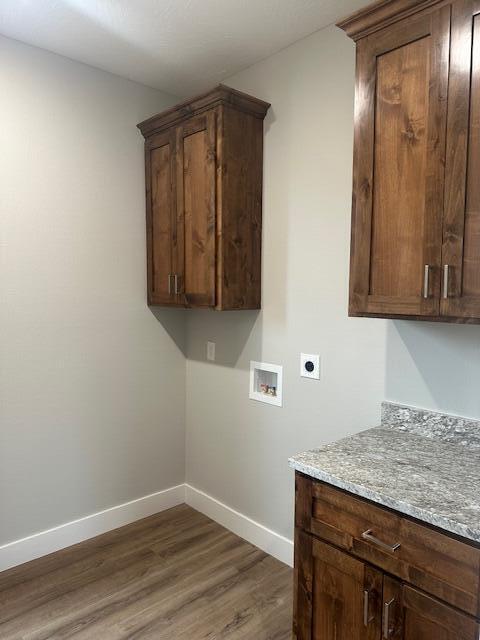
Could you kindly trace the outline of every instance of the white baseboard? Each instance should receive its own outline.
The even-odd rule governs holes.
[[[293,567],[293,542],[224,504],[205,493],[186,484],[185,499],[187,504],[259,548],[288,565]]]
[[[183,484],[154,493],[73,521],[0,546],[0,572],[54,552],[146,517],[184,503],[209,517],[231,531],[289,566],[293,566],[293,542],[224,504],[205,493],[187,484]]]
[[[4,545],[0,547],[0,572],[10,568],[78,543],[135,521],[178,505],[185,502],[185,485],[184,484],[154,493],[53,528]]]

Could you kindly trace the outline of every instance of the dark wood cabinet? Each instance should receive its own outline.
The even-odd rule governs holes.
[[[177,184],[178,191],[177,200],[178,228],[179,232],[177,269],[176,270],[187,306],[200,306],[215,307],[215,258],[216,244],[215,240],[216,220],[216,168],[215,163],[216,151],[215,114],[210,112],[190,119],[184,124],[178,127],[176,133]]]
[[[479,616],[480,548],[363,499],[297,473],[296,480],[294,635],[295,640],[478,640],[480,632]]]
[[[305,533],[300,533],[297,542],[297,550],[303,553],[303,558],[298,558],[297,564],[302,563],[299,588],[303,595],[299,604],[297,600],[297,622],[295,626],[298,639],[321,640],[381,640],[381,616],[383,576],[381,572],[341,551]]]
[[[480,164],[480,2],[476,0],[382,0],[338,24],[356,41],[357,53],[353,201],[352,218],[350,294],[349,313],[354,316],[393,317],[456,322],[480,322],[480,189],[476,178]]]
[[[263,121],[270,104],[224,86],[220,86],[208,93],[185,102],[138,125],[145,139],[147,231],[147,280],[149,304],[219,309],[258,309],[261,304],[261,270]]]
[[[446,170],[446,187],[443,250],[444,287],[441,304],[441,315],[467,319],[480,316],[480,183],[478,178],[480,170],[480,2],[476,0],[459,0],[452,5],[451,67],[448,112]]]
[[[383,597],[383,638],[394,640],[478,640],[480,627],[477,621],[466,615],[388,576],[384,576]]]
[[[152,137],[149,141],[148,148],[148,163],[149,169],[146,175],[148,240],[147,247],[149,270],[149,291],[152,290],[158,303],[166,304],[174,302],[171,278],[171,274],[175,273],[176,239],[175,184],[173,178],[175,171],[175,164],[174,141],[170,132]]]

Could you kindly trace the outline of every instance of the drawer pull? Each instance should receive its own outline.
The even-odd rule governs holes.
[[[400,543],[396,543],[393,545],[389,545],[385,543],[373,535],[372,531],[373,530],[369,529],[362,533],[362,538],[376,545],[384,550],[392,553],[399,549],[401,545]]]

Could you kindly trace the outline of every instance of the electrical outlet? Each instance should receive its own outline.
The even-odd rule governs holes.
[[[319,355],[301,353],[300,372],[300,376],[313,379],[320,379],[320,359]]]
[[[207,344],[207,350],[206,348],[207,354],[207,360],[210,361],[215,361],[215,353],[216,343],[214,342],[208,341]]]

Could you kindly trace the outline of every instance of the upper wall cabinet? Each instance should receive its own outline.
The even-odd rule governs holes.
[[[145,138],[147,228],[147,279],[149,304],[189,307],[214,308],[220,310],[261,308],[261,270],[263,121],[270,104],[224,86],[219,86],[211,92],[182,103],[137,125]]]
[[[381,0],[338,24],[357,42],[357,57],[350,295],[349,315],[421,319],[454,322],[480,322],[480,0]]]

